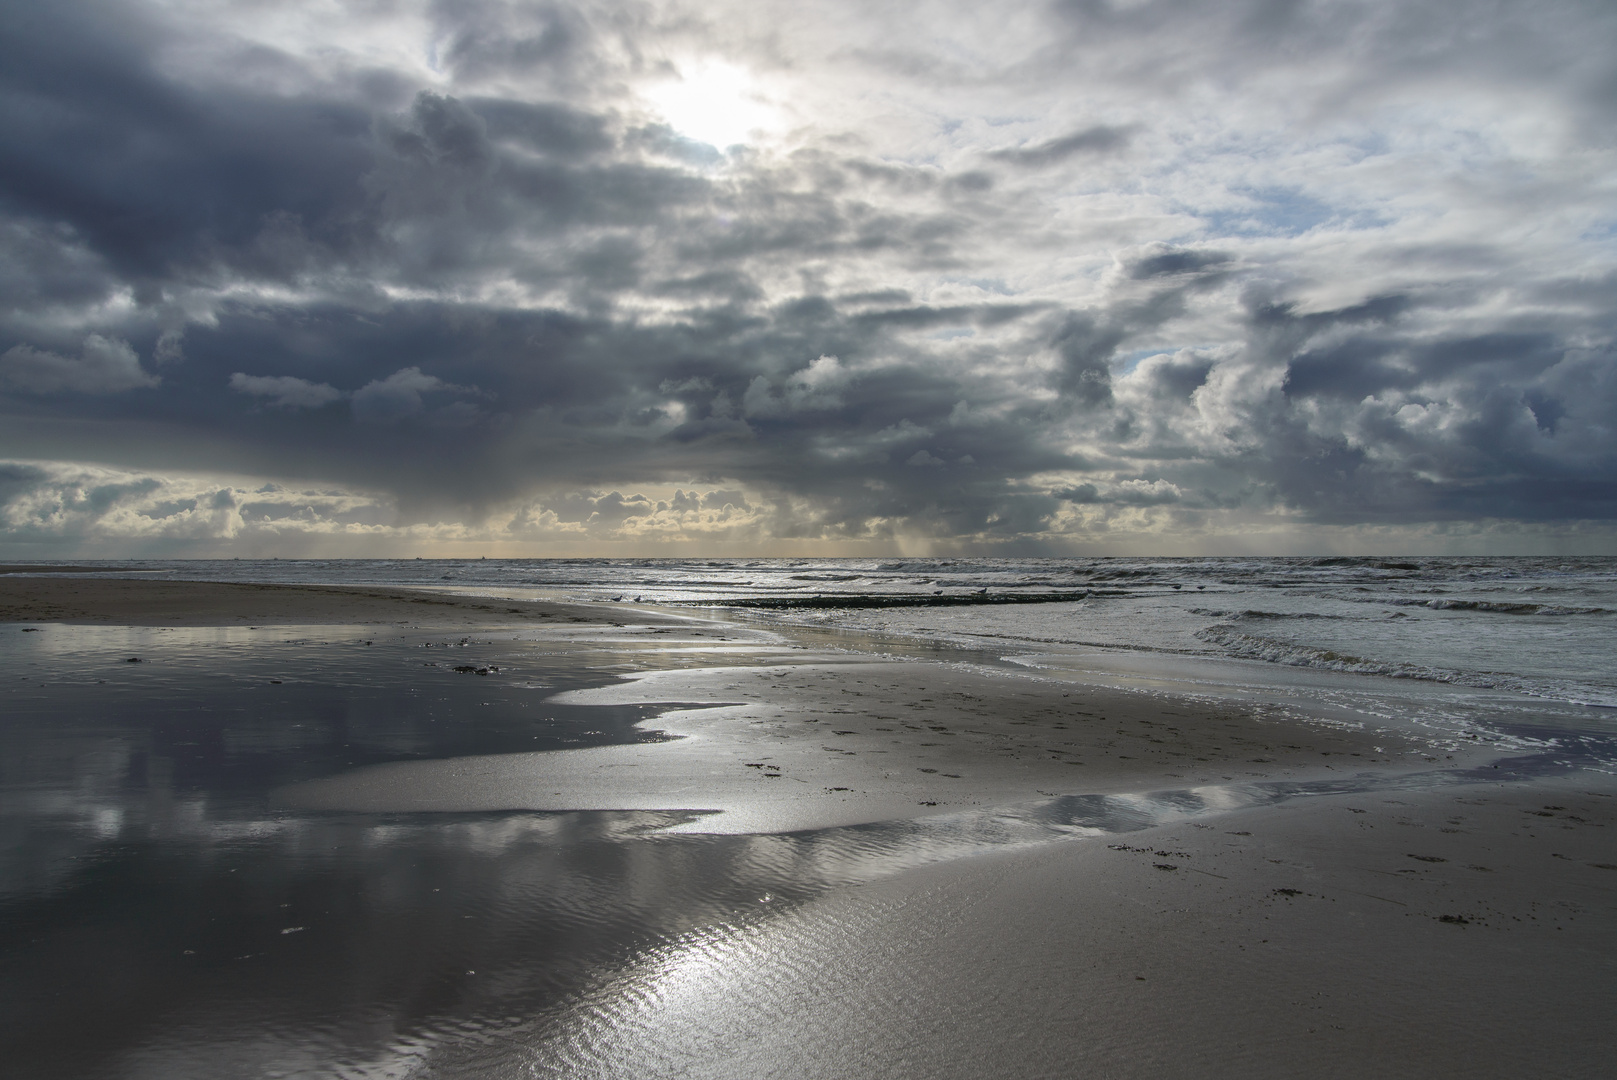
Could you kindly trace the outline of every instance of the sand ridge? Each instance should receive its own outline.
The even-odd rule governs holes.
[[[805,652],[793,663],[639,672],[617,684],[559,695],[567,704],[683,703],[710,707],[674,709],[645,725],[678,737],[668,742],[434,761],[389,763],[280,790],[278,797],[295,808],[381,812],[433,810],[705,809],[725,812],[684,828],[688,831],[776,831],[878,821],[1069,794],[1119,792],[1332,775],[1431,764],[1423,745],[1406,736],[1309,724],[1277,713],[1183,702],[1156,695],[1076,685],[1016,672],[921,660],[892,660]]]

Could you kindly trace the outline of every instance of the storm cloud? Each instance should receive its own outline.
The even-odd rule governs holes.
[[[321,4],[65,2],[0,11],[9,59],[0,72],[0,545],[17,554],[313,554],[623,552],[1038,552],[1340,549],[1610,550],[1617,513],[1617,224],[1608,184],[1617,159],[1617,10],[1571,0],[1535,5],[1153,0],[904,6],[440,1]]]

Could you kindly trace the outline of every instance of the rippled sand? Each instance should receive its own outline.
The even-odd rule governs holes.
[[[1612,865],[1613,798],[1577,784],[1330,796],[1124,834],[950,861],[821,897],[755,926],[720,927],[657,951],[595,990],[589,1011],[536,1039],[530,1075],[582,1077],[1219,1077],[1596,1077],[1610,1075],[1617,972],[1617,866]],[[511,1058],[492,1052],[482,1062],[501,1067]]]

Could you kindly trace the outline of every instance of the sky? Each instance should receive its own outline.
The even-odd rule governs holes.
[[[1617,4],[1590,1],[1223,0],[524,2],[517,0],[58,0],[0,6],[0,556],[15,557],[1414,553],[1617,553]]]

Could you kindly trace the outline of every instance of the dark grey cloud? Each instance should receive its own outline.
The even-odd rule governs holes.
[[[1093,126],[1032,145],[994,151],[987,155],[992,159],[1021,167],[1035,168],[1058,164],[1078,155],[1112,152],[1127,147],[1132,129],[1101,124]]]
[[[1286,522],[1303,527],[1542,527],[1612,521],[1617,470],[1613,220],[1600,177],[1617,63],[1591,46],[1614,22],[1602,5],[1548,3],[1529,20],[1514,9],[1471,4],[1084,2],[1038,5],[987,33],[968,5],[942,7],[934,32],[974,42],[972,51],[909,42],[906,64],[872,63],[897,14],[863,9],[764,35],[719,10],[465,1],[333,7],[318,25],[294,3],[271,21],[252,3],[177,23],[165,9],[131,0],[0,12],[15,61],[0,67],[0,384],[3,537],[143,536],[157,551],[236,543],[309,551],[348,534],[387,543],[737,543],[893,541],[1057,551],[1128,533],[1194,549],[1199,537]],[[773,135],[725,149],[702,143],[656,111],[657,81],[695,76],[708,52],[752,72],[781,119]]]
[[[317,408],[344,399],[344,393],[326,383],[315,383],[292,376],[254,376],[239,372],[231,374],[229,385],[232,390],[265,399],[276,408]]]
[[[1233,261],[1233,257],[1224,251],[1177,248],[1161,245],[1155,249],[1140,254],[1126,263],[1129,276],[1138,279],[1146,279],[1199,273],[1226,267]]]
[[[12,8],[4,30],[13,59],[0,78],[0,161],[4,161],[5,202],[20,223],[65,231],[69,247],[82,244],[106,270],[103,289],[132,285],[139,300],[154,300],[168,283],[234,269],[261,275],[274,260],[254,244],[272,220],[295,220],[312,242],[340,243],[362,208],[361,177],[369,161],[364,145],[370,119],[350,102],[303,97],[279,98],[210,85],[205,91],[175,83],[153,67],[156,28],[144,26],[116,6],[63,3],[26,13]]]
[[[161,379],[142,368],[139,358],[127,342],[91,334],[84,341],[78,356],[69,357],[21,344],[13,346],[0,356],[0,387],[27,394],[115,394],[159,385]]]

